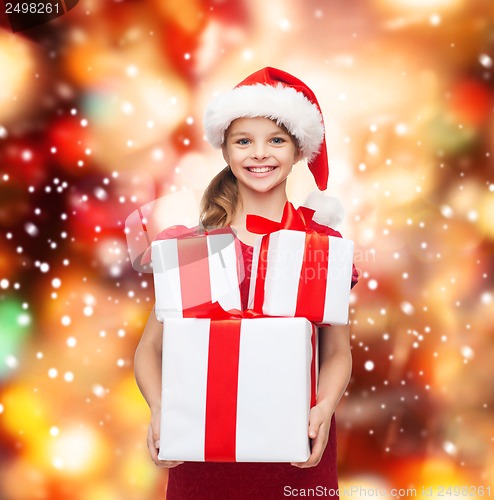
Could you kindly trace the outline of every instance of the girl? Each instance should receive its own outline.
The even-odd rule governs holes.
[[[306,157],[319,189],[326,189],[328,172],[323,119],[317,100],[311,90],[301,81],[289,74],[273,68],[265,68],[250,76],[231,91],[213,101],[205,113],[206,138],[214,147],[221,147],[227,166],[211,182],[205,192],[202,202],[201,222],[204,227],[232,226],[241,243],[247,277],[241,284],[243,308],[247,305],[250,266],[252,261],[252,243],[257,236],[246,229],[246,214],[257,214],[272,220],[280,220],[287,197],[286,192],[287,177],[295,163]],[[162,461],[158,460],[161,377],[162,324],[157,321],[153,309],[135,355],[135,373],[139,387],[152,411],[147,441],[151,456],[156,465],[169,469],[167,500],[233,499],[279,499],[289,496],[308,496],[316,494],[337,497],[336,435],[334,413],[336,406],[348,383],[351,372],[351,356],[348,326],[335,326],[319,328],[320,366],[316,405],[310,411],[308,434],[311,441],[311,455],[305,463],[222,463]],[[313,222],[312,229],[333,236],[342,236],[329,227]],[[357,282],[355,268],[351,286]]]

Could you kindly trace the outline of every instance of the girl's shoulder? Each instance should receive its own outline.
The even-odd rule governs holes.
[[[314,221],[311,221],[311,229],[321,234],[323,234],[329,236],[342,237],[341,233],[338,231],[328,226],[320,224]]]

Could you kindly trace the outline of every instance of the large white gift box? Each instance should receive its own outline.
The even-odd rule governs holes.
[[[304,318],[267,318],[218,320],[185,318],[181,319],[165,318],[163,325],[163,359],[162,404],[159,458],[163,460],[196,461],[275,462],[303,462],[310,456],[308,433],[308,421],[310,408],[315,402],[317,366],[317,328]]]
[[[240,282],[243,277],[243,264],[240,247],[233,233],[227,232],[218,234],[204,234],[174,238],[156,240],[151,243],[151,255],[156,301],[155,310],[158,321],[173,317],[184,317],[185,310],[217,301],[225,310],[241,309]]]
[[[309,232],[283,229],[258,238],[255,242],[254,248],[248,307],[262,314],[270,316],[305,317],[317,324],[347,325],[353,263],[354,242],[343,238],[323,235],[313,231]]]

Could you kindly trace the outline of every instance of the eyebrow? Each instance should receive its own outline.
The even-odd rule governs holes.
[[[275,136],[284,135],[289,137],[289,134],[286,132],[282,130],[281,130],[270,133],[269,135],[273,137]],[[238,136],[251,135],[251,133],[243,131],[240,131],[236,132],[230,133],[230,136]]]
[[[250,135],[249,134],[248,132],[239,131],[237,132],[231,133],[230,136],[246,135]]]

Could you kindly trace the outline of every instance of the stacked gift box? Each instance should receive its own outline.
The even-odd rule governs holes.
[[[242,311],[240,293],[243,268],[239,242],[228,228],[209,233],[174,227],[151,244],[151,255],[155,285],[157,319],[163,322],[162,409],[159,458],[163,460],[261,462],[301,462],[309,459],[310,447],[307,433],[310,408],[315,404],[317,381],[317,325],[347,324],[354,242],[340,238],[323,235],[309,229],[312,211],[303,207],[296,210],[287,202],[282,220],[279,224],[256,216],[248,216],[248,230],[262,234],[255,243],[250,283],[248,310]]]

